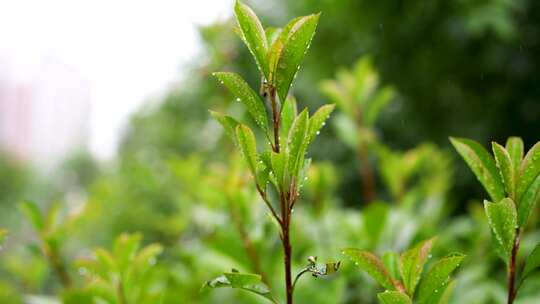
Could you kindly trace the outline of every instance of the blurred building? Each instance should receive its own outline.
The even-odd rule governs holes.
[[[41,168],[50,168],[59,162],[70,152],[87,144],[89,133],[90,92],[88,82],[71,69],[60,62],[51,58],[39,61],[34,67],[32,71],[20,74],[20,69],[24,70],[24,67],[19,67],[11,61],[3,60],[0,56],[0,149],[23,161],[29,161]]]

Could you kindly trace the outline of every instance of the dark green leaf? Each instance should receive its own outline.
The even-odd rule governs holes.
[[[448,256],[436,262],[422,279],[418,289],[417,304],[435,304],[439,302],[450,281],[450,276],[453,272],[461,263],[464,258],[464,255],[458,254],[453,254],[455,255]]]
[[[268,286],[263,283],[260,275],[254,274],[244,274],[236,272],[229,272],[231,273],[226,273],[216,278],[206,282],[203,286],[203,289],[208,288],[224,288],[222,287],[235,288],[245,290],[259,295],[267,299],[273,303],[278,303],[273,297]]]
[[[522,196],[517,207],[518,209],[518,224],[520,227],[525,225],[532,211],[537,203],[540,199],[540,174]]]
[[[492,142],[492,148],[494,156],[495,156],[496,164],[498,168],[507,193],[510,197],[514,198],[516,181],[515,178],[516,177],[512,160],[505,148],[495,142]]]
[[[256,140],[254,135],[250,128],[242,124],[239,124],[236,129],[236,136],[242,155],[247,163],[253,175],[256,176],[257,160]]]
[[[231,117],[214,111],[210,111],[211,116],[215,119],[221,124],[224,129],[225,133],[235,142],[236,142],[236,136],[235,132],[236,128],[239,123],[238,121]]]
[[[355,264],[365,271],[376,281],[383,286],[386,290],[395,290],[394,282],[390,273],[388,269],[384,265],[382,261],[376,256],[371,253],[357,249],[349,248],[342,251],[343,254],[351,259]]]
[[[520,200],[525,193],[529,187],[534,181],[540,173],[540,142],[538,142],[528,151],[523,160],[521,166],[520,171],[520,175],[517,187],[517,192],[516,197],[518,201]]]
[[[538,243],[528,256],[526,260],[524,269],[522,275],[522,280],[524,280],[527,276],[540,267],[540,243]]]
[[[499,173],[493,158],[481,145],[474,141],[468,139],[458,138],[449,138],[453,145],[466,162],[489,194],[493,201],[497,202],[501,200],[505,197],[504,187]]]
[[[236,98],[236,100],[242,102],[259,127],[261,127],[268,134],[268,120],[266,111],[263,100],[260,97],[238,74],[225,72],[217,72],[212,74],[223,84],[227,87]]]
[[[269,78],[267,57],[268,47],[267,37],[263,27],[258,18],[251,8],[237,0],[234,10],[235,10],[236,18],[241,31],[243,40],[254,57],[258,67],[264,77]]]
[[[412,304],[412,302],[410,298],[405,294],[397,291],[386,291],[377,295],[379,300],[382,304]]]
[[[505,256],[507,259],[510,257],[516,234],[517,222],[517,216],[515,207],[513,202],[510,198],[506,198],[497,203],[493,203],[488,201],[484,201],[485,209],[489,224],[493,232],[497,242],[500,244],[504,251]]]
[[[427,261],[436,238],[432,238],[421,242],[413,248],[404,252],[400,258],[400,270],[404,286],[408,294],[413,295],[415,291],[417,285],[420,280],[424,267]]]
[[[319,134],[320,130],[325,124],[330,115],[336,106],[332,104],[326,104],[328,105],[321,106],[313,115],[310,119],[309,122],[308,140],[308,144],[312,142],[315,136]]]
[[[320,14],[314,14],[307,16],[297,18],[290,22],[283,31],[272,47],[270,51],[269,67],[271,84],[275,85],[279,96],[280,100],[285,101],[292,83],[300,66],[300,64],[308,49],[315,32]]]

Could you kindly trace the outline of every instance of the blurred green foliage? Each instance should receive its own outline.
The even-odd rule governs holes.
[[[467,256],[454,278],[456,282],[449,303],[504,303],[506,268],[491,245],[491,234],[480,200],[486,195],[462,162],[449,150],[448,135],[466,136],[485,143],[519,134],[527,145],[538,140],[540,112],[540,89],[536,72],[540,67],[540,4],[533,0],[507,1],[413,1],[300,0],[294,1],[254,1],[250,2],[266,24],[281,24],[292,17],[322,11],[319,28],[294,87],[294,95],[311,109],[330,101],[339,105],[335,115],[319,137],[309,156],[315,160],[309,172],[303,199],[297,205],[292,230],[294,245],[293,270],[304,269],[308,257],[316,254],[322,263],[340,258],[340,248],[361,248],[382,257],[389,251],[402,252],[422,240],[439,235],[432,253],[438,259],[458,250]],[[223,70],[241,73],[253,88],[259,84],[258,72],[249,53],[233,33],[231,20],[199,29],[204,50],[199,59],[185,68],[186,79],[168,92],[160,102],[146,106],[132,117],[115,162],[102,166],[85,154],[76,155],[47,179],[8,157],[0,157],[0,225],[10,231],[0,251],[0,303],[94,303],[97,293],[110,302],[118,301],[108,282],[78,267],[79,258],[96,258],[94,248],[110,248],[122,233],[141,233],[136,242],[142,248],[158,241],[164,250],[156,259],[151,271],[137,278],[140,295],[130,295],[130,303],[263,303],[264,299],[226,288],[210,293],[200,291],[202,283],[229,268],[262,274],[271,290],[280,290],[283,281],[278,228],[273,224],[253,188],[246,167],[233,152],[233,146],[207,111],[211,108],[249,121],[243,108],[210,78],[210,71]],[[344,260],[338,274],[328,279],[301,280],[295,296],[298,303],[377,303],[377,293],[383,291],[373,280]],[[370,77],[354,74],[369,62],[371,75],[377,75],[377,93],[391,87],[392,97],[376,110],[376,118],[367,118],[369,124],[358,125],[349,112],[363,109],[362,97],[342,107],[321,83],[353,84],[344,92],[352,96],[363,93]],[[35,200],[39,215],[58,207],[60,226],[70,227],[60,238],[51,238],[51,233],[35,233],[17,210],[18,202],[27,199]],[[521,240],[520,260],[524,260],[540,240],[538,211],[532,210],[527,233]],[[53,240],[71,281],[70,287],[62,284],[61,276],[43,250],[46,239]],[[540,276],[533,272],[520,290],[519,303],[536,303],[539,296]],[[363,167],[370,164],[375,195],[369,201],[362,197]],[[366,157],[359,157],[357,140],[365,141]],[[101,280],[99,290],[93,287],[92,280]],[[161,298],[148,300],[157,292]]]

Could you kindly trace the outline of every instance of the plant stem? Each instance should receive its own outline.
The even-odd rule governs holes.
[[[65,266],[59,253],[50,249],[46,244],[44,248],[45,255],[48,259],[51,267],[58,277],[63,287],[67,289],[71,287],[71,279],[67,271]]]
[[[513,304],[515,298],[517,294],[516,286],[515,285],[516,263],[518,253],[520,244],[520,232],[519,228],[516,228],[516,235],[512,249],[510,261],[508,271],[508,293],[507,304]]]
[[[286,294],[286,304],[293,304],[293,290],[291,268],[291,263],[292,249],[290,241],[290,220],[292,211],[291,208],[294,204],[295,199],[291,199],[291,194],[296,195],[294,189],[294,182],[291,187],[290,193],[285,194],[282,188],[279,194],[280,198],[281,220],[281,237],[284,255],[285,286]],[[279,153],[280,151],[280,124],[279,111],[276,96],[276,90],[274,86],[269,86],[268,93],[272,109],[272,115],[274,139],[274,143],[273,148],[274,152]]]
[[[362,196],[365,203],[368,204],[374,200],[375,196],[375,189],[373,173],[369,159],[368,150],[365,144],[360,143],[358,149],[358,158],[361,163],[359,169],[362,181]]]
[[[121,304],[127,304],[127,301],[126,296],[124,291],[123,280],[120,280],[117,285],[117,289],[118,303]]]

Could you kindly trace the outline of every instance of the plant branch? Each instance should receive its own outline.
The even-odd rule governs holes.
[[[280,225],[281,226],[283,226],[283,221],[277,214],[274,208],[266,195],[266,193],[262,190],[258,184],[256,184],[257,191],[258,191],[261,197],[267,206],[270,210],[273,216]]]
[[[520,229],[516,227],[516,235],[512,249],[510,261],[508,269],[508,293],[507,304],[513,304],[515,298],[517,294],[517,290],[515,284],[516,266],[516,262],[520,244]]]

